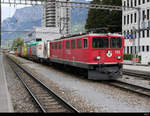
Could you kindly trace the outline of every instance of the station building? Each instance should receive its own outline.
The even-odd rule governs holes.
[[[150,26],[150,0],[122,0],[122,6],[131,7],[140,7],[140,14],[139,16],[138,10],[134,9],[126,8],[123,9],[122,16],[122,32],[124,35],[126,39],[125,40],[125,46],[124,53],[127,54],[133,54],[133,50],[134,48],[137,55],[141,56],[141,63],[144,64],[148,64],[150,61]],[[140,17],[140,29],[144,29],[141,31],[140,32],[140,36],[139,36],[137,31],[134,30],[137,29],[138,29],[138,20]],[[135,38],[135,42],[134,44],[133,38]],[[138,40],[138,35],[140,39]],[[138,50],[138,46],[139,48],[139,53]],[[146,29],[148,30],[143,30]],[[131,35],[133,36],[130,36]]]
[[[47,41],[57,39],[61,37],[62,36],[59,32],[59,29],[55,27],[35,27],[31,30],[29,30],[31,31],[27,33],[24,38],[24,43],[26,43],[40,41],[46,42]]]

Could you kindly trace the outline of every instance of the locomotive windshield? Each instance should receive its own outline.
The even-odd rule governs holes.
[[[108,48],[109,46],[109,41],[107,37],[95,37],[93,38],[92,47],[95,48]]]
[[[112,37],[110,40],[110,48],[122,48],[122,39],[119,37]]]

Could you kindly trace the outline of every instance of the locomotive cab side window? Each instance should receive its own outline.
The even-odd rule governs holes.
[[[107,37],[94,37],[92,41],[92,47],[95,48],[108,48],[109,46],[109,41]]]
[[[88,39],[86,38],[87,39],[83,39],[83,48],[88,48]]]
[[[54,43],[52,43],[52,49],[56,48],[55,47]]]
[[[71,48],[74,49],[75,47],[75,40],[71,40]]]
[[[57,49],[57,43],[55,43],[55,49]]]
[[[69,49],[70,47],[70,41],[66,41],[66,49]]]
[[[59,42],[59,49],[61,49],[61,42]]]
[[[110,48],[122,48],[122,39],[119,37],[111,37],[110,42]]]

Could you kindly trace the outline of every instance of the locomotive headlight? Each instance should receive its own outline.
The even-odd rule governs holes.
[[[120,60],[121,58],[121,56],[117,56],[117,59]]]
[[[99,60],[102,58],[99,56],[97,56],[96,59]]]

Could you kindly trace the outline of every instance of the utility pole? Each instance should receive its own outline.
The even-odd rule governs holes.
[[[138,15],[138,30],[137,28],[138,35],[138,39],[137,37],[138,41],[138,46],[137,45],[138,49],[137,47],[137,53],[139,56],[140,50],[140,28],[141,16],[141,8],[138,7],[137,9]],[[136,64],[136,63],[135,62],[135,64]]]
[[[136,30],[134,26],[133,28],[133,33],[131,33],[133,36],[133,65],[136,65],[136,50],[135,47],[136,49],[135,39],[136,39],[134,34],[132,34],[136,32]]]
[[[137,36],[138,41],[137,45],[138,43],[137,47],[137,50],[134,49],[136,48],[135,39],[136,39],[134,34],[133,39],[133,65],[136,65],[136,51],[138,56],[140,52],[140,29],[141,15],[141,8],[138,7],[136,10],[137,10],[138,16],[138,25],[136,30],[134,26],[133,28],[133,32],[137,32],[138,34],[138,38]]]

